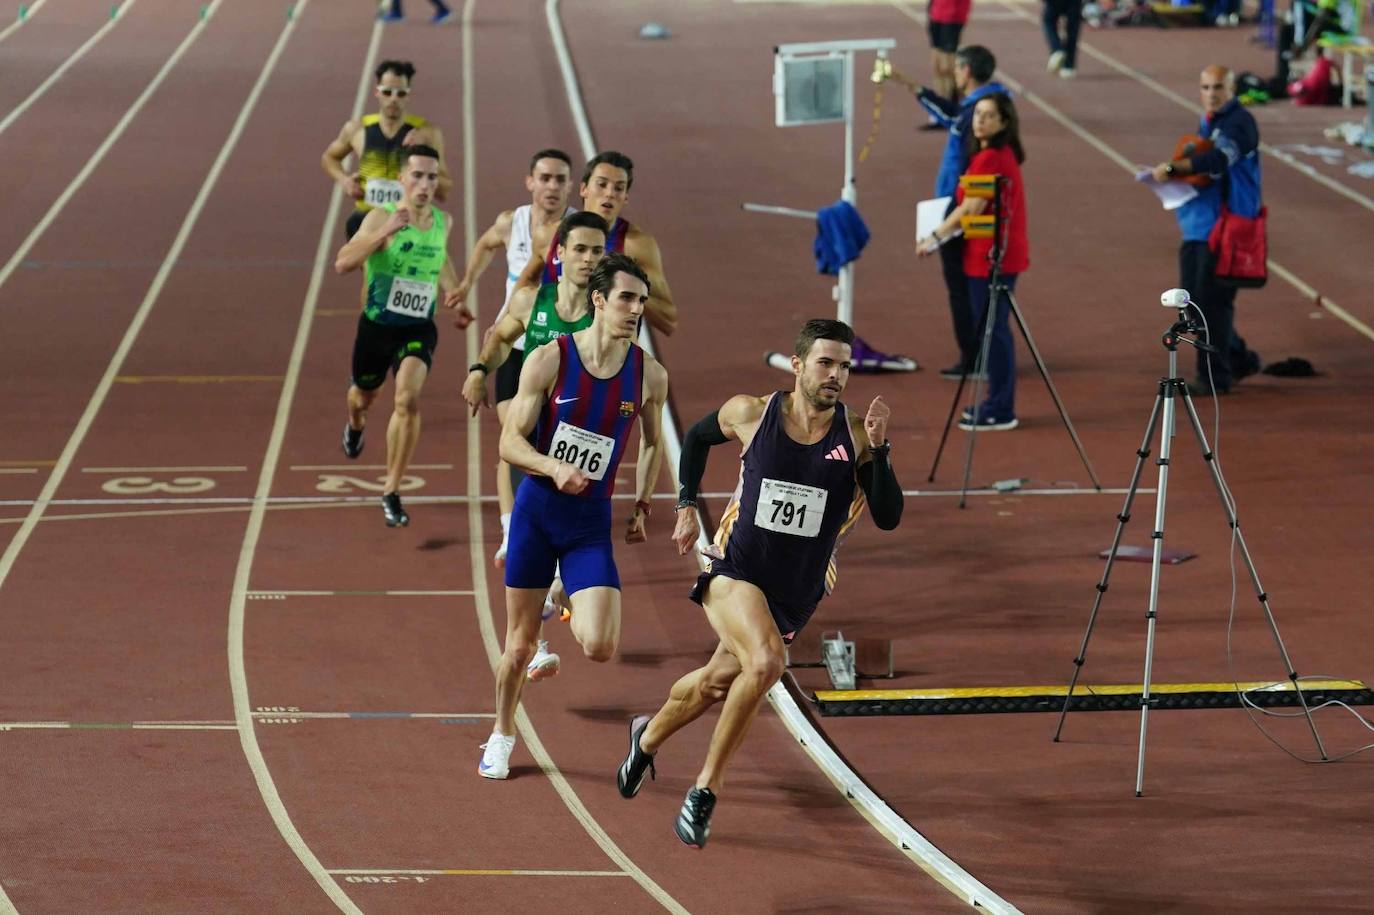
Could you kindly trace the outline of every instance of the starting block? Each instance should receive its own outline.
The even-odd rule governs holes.
[[[858,679],[892,678],[894,674],[891,640],[873,638],[848,640],[841,631],[813,633],[804,630],[786,649],[786,662],[788,667],[824,667],[835,691],[856,691]]]

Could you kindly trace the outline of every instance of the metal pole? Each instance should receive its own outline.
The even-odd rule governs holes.
[[[853,73],[854,53],[851,49],[844,54],[843,78],[845,139],[844,158],[844,175],[841,198],[852,205],[856,204],[857,197],[855,188],[853,138],[853,98],[854,86]],[[854,326],[853,309],[853,266],[852,262],[841,267],[834,292],[837,302],[837,319],[852,327]]]

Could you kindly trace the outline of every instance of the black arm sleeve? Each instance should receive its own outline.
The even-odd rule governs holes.
[[[882,530],[893,530],[899,525],[905,503],[903,493],[894,473],[888,455],[875,453],[872,460],[858,467],[858,478],[867,500],[875,525]]]
[[[713,411],[699,421],[687,431],[683,442],[679,468],[680,491],[678,499],[695,501],[700,483],[703,476],[710,447],[725,443],[728,439],[721,430],[718,419],[718,411]]]

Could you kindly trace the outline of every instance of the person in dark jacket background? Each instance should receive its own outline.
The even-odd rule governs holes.
[[[1221,65],[1210,65],[1201,72],[1200,93],[1204,111],[1197,134],[1212,144],[1210,149],[1191,156],[1160,163],[1152,169],[1155,180],[1163,181],[1195,175],[1210,176],[1211,184],[1198,188],[1198,195],[1175,211],[1182,236],[1179,258],[1181,287],[1187,290],[1206,322],[1209,342],[1219,351],[1216,356],[1197,350],[1197,380],[1189,386],[1196,393],[1206,393],[1209,389],[1208,359],[1212,360],[1210,377],[1218,394],[1228,393],[1232,385],[1260,369],[1260,356],[1249,348],[1234,327],[1235,287],[1218,282],[1216,275],[1217,256],[1209,249],[1209,237],[1225,209],[1238,216],[1250,219],[1258,218],[1262,205],[1258,126],[1253,116],[1236,100],[1234,72]]]

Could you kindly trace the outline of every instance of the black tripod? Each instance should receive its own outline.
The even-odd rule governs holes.
[[[980,417],[982,380],[987,377],[990,348],[995,327],[995,314],[1001,297],[1005,296],[1020,332],[1045,383],[1066,428],[1096,490],[1101,491],[1101,486],[1031,334],[1022,312],[1012,292],[1002,280],[1003,235],[1002,214],[1002,196],[1005,178],[999,174],[961,177],[966,197],[981,196],[992,199],[992,244],[990,254],[989,297],[981,324],[982,340],[975,367],[973,390],[972,424],[975,431],[968,439],[964,472],[960,493],[959,508],[965,507],[973,457],[974,443]],[[927,481],[933,482],[955,416],[959,408],[968,374],[966,367],[961,375]]]
[[[1079,651],[1073,662],[1075,667],[1053,740],[1058,742],[1084,660],[1086,651],[1108,583],[1125,524],[1129,521],[1131,509],[1145,460],[1149,456],[1151,440],[1162,416],[1157,494],[1148,611],[1137,772],[1135,792],[1138,797],[1143,793],[1144,756],[1150,696],[1152,666],[1163,542],[1167,483],[1172,441],[1175,431],[1176,399],[1181,397],[1228,521],[1279,652],[1323,761],[1327,756],[1276,623],[1239,526],[1233,501],[1208,443],[1184,379],[1177,375],[1177,347],[1181,341],[1213,354],[1219,351],[1213,346],[1182,335],[1199,333],[1203,328],[1187,316],[1188,307],[1195,307],[1184,290],[1170,290],[1162,297],[1165,305],[1179,308],[1179,320],[1163,335],[1162,342],[1168,353],[1168,376],[1160,380],[1158,393],[1151,412],[1112,543]]]

